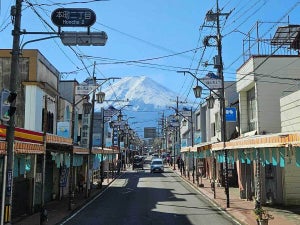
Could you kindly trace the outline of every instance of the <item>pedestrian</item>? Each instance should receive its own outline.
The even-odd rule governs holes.
[[[83,192],[84,181],[84,177],[80,172],[78,182],[78,190],[79,192]]]
[[[180,156],[178,156],[177,159],[176,164],[177,162],[178,170],[180,170]]]
[[[184,174],[185,176],[185,171],[184,162],[182,158],[180,158],[180,167],[181,175]]]
[[[168,165],[170,165],[170,157],[168,156],[167,155],[166,160]]]
[[[117,161],[117,173],[120,174],[121,168],[121,161],[119,158]]]

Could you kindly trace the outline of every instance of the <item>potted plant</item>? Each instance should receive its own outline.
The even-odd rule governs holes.
[[[254,212],[256,216],[257,224],[260,225],[268,225],[268,221],[272,219],[274,219],[274,217],[269,213],[261,207],[258,207],[254,209]]]

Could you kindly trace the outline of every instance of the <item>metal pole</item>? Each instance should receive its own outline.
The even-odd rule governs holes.
[[[192,149],[194,146],[194,129],[193,125],[194,127],[193,122],[193,111],[191,106],[191,137]],[[195,158],[194,149],[193,152],[193,160],[192,167],[193,165],[192,175],[193,183],[195,183]]]
[[[178,156],[178,153],[176,147],[178,143],[178,130],[176,126],[175,128],[175,133],[174,148],[174,156],[175,154],[175,149],[177,154]],[[179,99],[178,101],[178,97],[177,95],[176,104],[176,121],[178,121],[178,105]],[[179,161],[179,165],[181,173],[182,176],[182,168],[181,161]]]
[[[14,153],[14,143],[15,121],[15,116],[12,114],[8,123],[6,138],[7,144],[7,158],[6,191],[5,200],[4,223],[6,224],[11,224],[12,201],[13,189],[13,185]],[[10,93],[16,93],[17,83],[17,77],[19,77],[19,71],[20,39],[21,14],[22,6],[22,0],[16,0],[15,12],[14,19],[14,29],[12,33],[13,37],[13,42],[11,64],[10,87]],[[11,103],[11,107],[15,107],[15,101]]]
[[[173,170],[176,170],[175,163],[176,165],[175,151],[175,136],[172,130],[172,138],[173,136],[172,141],[173,155],[174,159],[173,164]]]
[[[104,154],[103,156],[104,150],[104,145],[105,147],[104,142],[105,144],[104,139],[105,138],[104,131],[104,127],[105,123],[104,119],[105,119],[104,114],[104,110],[103,106],[101,110],[102,112],[102,132],[101,137],[102,135],[101,139],[102,139],[101,145],[102,149],[101,160],[100,169],[101,185],[102,188],[102,184],[104,179],[104,164],[103,166],[104,162]]]
[[[47,119],[48,112],[47,114],[48,109],[47,100],[48,100],[48,96],[46,94],[44,97],[44,105],[45,103],[44,109],[43,120],[44,118],[43,125],[43,133],[44,143],[45,153],[43,155],[42,178],[41,198],[41,203],[42,209],[44,206],[44,201],[45,183],[45,176],[46,158],[46,139],[48,123],[47,122],[48,117]]]
[[[120,144],[120,126],[118,126],[118,137],[117,141],[118,141],[117,145],[118,145],[119,152],[118,165],[117,163],[118,167],[118,171],[119,173],[122,169],[122,154]]]
[[[90,192],[92,188],[91,185],[91,178],[90,174],[92,171],[92,154],[93,136],[93,124],[94,116],[95,98],[95,91],[93,91],[92,96],[92,106],[90,119],[89,136],[89,150],[87,166],[87,184],[86,193],[86,197],[88,197],[90,196]],[[95,76],[95,65],[94,63],[94,67],[93,78],[94,84],[96,83]]]
[[[226,138],[226,123],[225,116],[226,112],[225,105],[225,98],[224,77],[223,72],[222,51],[222,39],[220,31],[219,7],[218,0],[217,1],[217,41],[218,55],[220,59],[220,64],[218,68],[218,73],[222,81],[222,94],[221,92],[222,99],[221,97],[220,112],[222,113],[221,117],[222,121],[222,130],[221,128],[222,134],[222,138],[224,150],[225,166],[225,187],[226,201],[227,207],[228,209],[230,207],[229,194],[228,169],[228,152],[226,148],[225,150]]]
[[[258,147],[256,150],[256,174],[257,178],[256,185],[256,191],[257,189],[256,197],[255,208],[260,212],[262,207],[261,206],[261,165],[260,150]],[[259,219],[261,219],[261,213],[259,213]]]
[[[73,208],[74,203],[73,182],[73,157],[74,159],[73,153],[73,149],[71,149],[70,154],[70,163],[69,180],[69,210],[72,210]],[[76,88],[75,81],[74,79],[73,88],[73,92],[72,107],[71,122],[72,120],[71,131],[71,136],[73,143],[72,148],[74,148],[74,144],[75,144],[74,140],[75,130],[75,106],[76,108],[75,101],[75,90]]]

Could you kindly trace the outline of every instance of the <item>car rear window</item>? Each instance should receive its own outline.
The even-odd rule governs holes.
[[[153,161],[152,164],[156,165],[161,164],[162,164],[162,161]]]

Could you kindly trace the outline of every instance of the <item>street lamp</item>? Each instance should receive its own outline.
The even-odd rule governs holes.
[[[96,100],[99,104],[104,102],[105,94],[104,92],[98,92],[96,95],[96,89],[100,87],[106,82],[111,79],[120,79],[114,77],[102,79],[97,79],[93,74],[92,81],[93,79],[93,84],[97,86],[97,88],[93,90],[92,93],[92,103],[87,102],[83,103],[83,107],[84,113],[88,114],[90,113],[89,134],[89,145],[88,143],[89,153],[87,159],[87,178],[86,193],[86,197],[89,197],[90,193],[91,185],[91,177],[92,165],[91,154],[92,156],[93,138],[93,126],[94,114],[95,102]],[[99,80],[104,81],[100,84],[97,84],[96,81]]]
[[[212,109],[214,106],[215,98],[211,95],[206,99],[207,103],[207,107],[210,109]]]
[[[105,98],[105,93],[103,92],[98,92],[96,95],[96,99],[97,103],[103,103]]]
[[[186,116],[179,112],[177,113],[182,116],[183,116],[184,120],[183,118],[182,125],[186,127],[187,121],[190,122],[191,126],[191,139],[192,149],[194,146],[194,127],[193,118],[193,114],[192,107],[189,111],[190,116]],[[193,150],[193,157],[192,164],[193,162],[192,166],[193,170],[192,168],[192,173],[193,183],[195,183],[195,155]],[[189,175],[189,169],[188,171],[188,177]],[[187,118],[190,117],[190,119]],[[200,88],[202,89],[201,86]],[[190,151],[189,154],[190,156]],[[201,97],[201,94],[200,95]]]
[[[222,80],[222,87],[221,94],[216,92],[210,87],[205,83],[200,80],[197,76],[189,71],[177,71],[180,73],[187,73],[194,77],[195,79],[201,83],[212,92],[220,99],[221,103],[220,105],[221,121],[222,126],[221,133],[223,144],[224,151],[225,165],[225,192],[227,200],[227,206],[228,208],[230,204],[229,199],[229,194],[228,173],[228,153],[226,148],[225,150],[226,136],[226,129],[225,113],[226,111],[225,106],[225,102],[224,81],[224,77],[222,73],[222,69],[219,69],[220,77]],[[214,100],[214,99],[213,95],[210,95],[207,99],[208,104],[208,108],[213,108]],[[213,184],[214,198],[216,198],[215,183],[215,171],[213,173],[214,179]],[[199,87],[197,88],[198,84],[196,87],[197,92],[194,91],[195,95],[196,98],[202,96],[198,94],[200,89]],[[213,155],[213,160],[215,160],[214,157]],[[219,43],[219,40],[216,41]],[[215,166],[214,166],[214,170],[215,170]]]
[[[202,87],[198,85],[198,81],[197,80],[197,85],[193,88],[194,94],[196,98],[201,98],[202,91]]]

